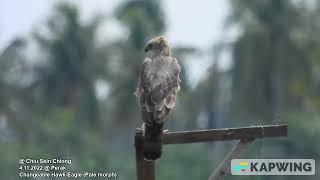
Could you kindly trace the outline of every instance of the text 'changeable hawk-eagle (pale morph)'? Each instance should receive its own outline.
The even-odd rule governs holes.
[[[136,94],[140,99],[143,123],[143,132],[145,139],[143,154],[146,160],[156,160],[161,156],[162,150],[162,136],[163,126],[172,108],[174,107],[177,94],[180,89],[179,85],[180,81],[179,75],[181,69],[176,59],[171,56],[171,52],[166,38],[162,36],[153,38],[147,42],[145,47],[146,57],[141,66],[139,80]]]

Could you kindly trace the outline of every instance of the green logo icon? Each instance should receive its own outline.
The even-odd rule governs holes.
[[[249,163],[247,162],[240,162],[240,165],[237,165],[233,167],[233,170],[237,172],[246,172],[247,171],[249,167]]]

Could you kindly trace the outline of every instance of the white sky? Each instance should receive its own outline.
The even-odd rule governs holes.
[[[199,0],[195,1],[179,0],[164,0],[163,3],[168,24],[167,35],[171,44],[176,45],[182,44],[194,46],[200,48],[205,52],[207,52],[211,49],[212,45],[224,37],[224,32],[222,28],[224,19],[228,12],[228,7],[227,0],[218,1],[212,0]],[[45,21],[51,11],[52,7],[59,0],[32,0],[28,1],[14,0],[6,0],[1,3],[0,10],[0,50],[15,37],[20,36],[27,36],[32,30],[36,28]],[[111,15],[112,11],[122,0],[77,0],[81,13],[85,19],[96,13],[102,13],[107,15]],[[190,60],[189,67],[190,72],[194,78],[193,80],[197,81],[204,73],[208,64],[211,60],[209,54],[203,54],[205,55],[194,60]],[[105,34],[114,37],[121,35],[121,32],[114,21],[108,21],[102,29],[101,34]],[[223,63],[228,64],[228,59]]]

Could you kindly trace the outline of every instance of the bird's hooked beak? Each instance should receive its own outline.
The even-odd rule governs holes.
[[[148,52],[151,48],[151,46],[149,45],[147,45],[144,50],[146,52]]]

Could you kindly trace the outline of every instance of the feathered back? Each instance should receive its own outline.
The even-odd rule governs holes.
[[[137,90],[138,96],[139,94],[142,111],[160,114],[156,111],[169,111],[162,115],[167,116],[170,111],[174,106],[177,93],[180,89],[179,85],[180,81],[179,74],[181,69],[176,59],[171,57],[159,57],[153,60],[146,58],[142,65],[140,73],[139,86]],[[150,119],[143,122],[158,121],[160,120],[158,118],[154,120]],[[167,117],[162,117],[160,122],[163,122]]]

